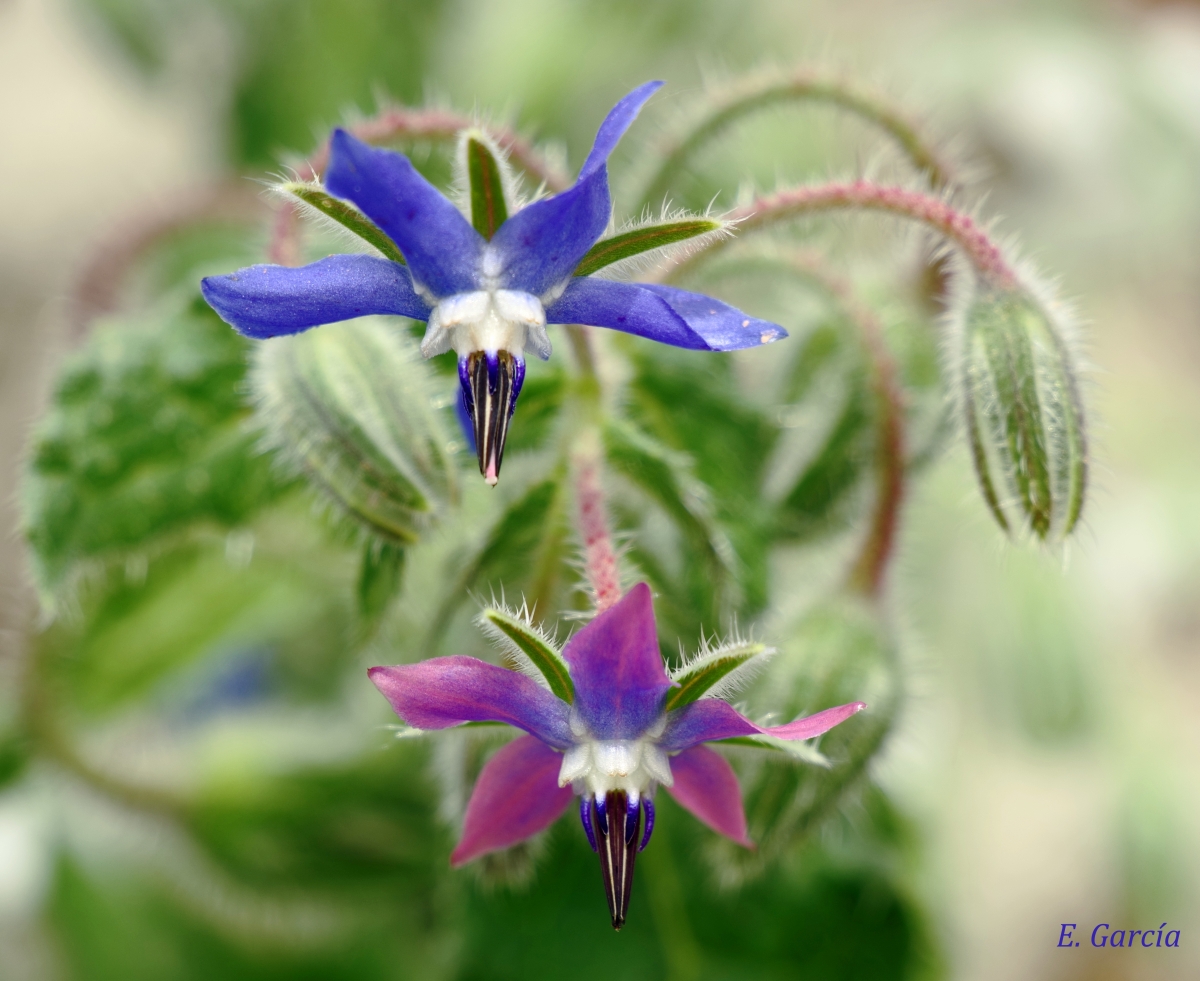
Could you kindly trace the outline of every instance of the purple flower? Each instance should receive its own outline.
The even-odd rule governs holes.
[[[368,314],[396,314],[428,322],[421,350],[427,358],[453,348],[457,353],[464,404],[472,417],[480,469],[490,484],[497,480],[509,423],[524,377],[526,347],[545,360],[552,351],[545,325],[578,323],[616,329],[682,348],[725,351],[761,345],[787,336],[784,330],[709,297],[663,285],[635,284],[575,275],[580,263],[608,226],[612,210],[605,161],[660,82],[648,82],[624,97],[607,116],[573,187],[519,209],[486,237],[399,152],[371,147],[343,130],[334,130],[324,188],[332,195],[353,203],[397,247],[404,263],[368,254],[334,255],[300,268],[259,265],[202,280],[203,296],[224,320],[249,337],[269,338]]]
[[[726,759],[702,743],[740,737],[797,741],[816,737],[866,707],[860,702],[841,705],[780,726],[760,727],[718,697],[700,697],[762,648],[739,655],[717,652],[668,676],[660,653],[649,587],[643,582],[573,636],[560,656],[545,638],[518,619],[499,614],[492,621],[541,672],[546,685],[523,673],[463,656],[436,658],[410,665],[371,668],[368,674],[402,719],[417,729],[442,729],[468,722],[501,721],[528,733],[503,746],[483,768],[466,809],[463,834],[450,859],[456,867],[490,851],[508,847],[550,826],[579,794],[581,823],[593,849],[599,852],[613,926],[619,929],[626,918],[635,857],[649,842],[654,823],[653,795],[659,784],[710,828],[751,849],[738,782]]]

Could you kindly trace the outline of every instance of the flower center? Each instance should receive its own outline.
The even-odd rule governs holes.
[[[422,354],[428,358],[454,348],[462,356],[479,351],[492,355],[506,350],[518,360],[523,360],[526,344],[543,361],[551,355],[551,345],[545,329],[546,319],[541,302],[531,294],[514,290],[494,289],[457,294],[439,300],[431,312],[421,346]]]
[[[655,784],[671,785],[673,780],[667,755],[653,740],[644,738],[640,740],[586,740],[574,745],[565,752],[559,775],[559,787],[571,784],[574,790],[582,795],[603,798],[611,791],[623,791],[635,800],[649,792]]]

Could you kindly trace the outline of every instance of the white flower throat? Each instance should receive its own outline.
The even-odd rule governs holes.
[[[530,293],[503,289],[490,289],[458,294],[439,300],[431,312],[420,351],[427,358],[452,349],[464,356],[479,351],[491,354],[506,350],[518,359],[523,359],[526,346],[543,361],[551,355],[551,345],[546,330],[546,318],[542,302]]]
[[[667,753],[657,744],[666,723],[664,718],[637,740],[601,740],[590,738],[577,718],[572,716],[572,728],[581,739],[565,751],[558,781],[560,787],[571,784],[577,794],[602,798],[611,791],[624,791],[632,801],[644,795],[656,784],[671,786],[673,781]]]

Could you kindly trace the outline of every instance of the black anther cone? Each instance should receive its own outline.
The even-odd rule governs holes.
[[[468,355],[467,369],[471,391],[471,411],[480,472],[492,483],[498,478],[506,441],[511,413],[514,380],[517,370],[517,361],[508,351],[500,351],[491,360],[482,350]]]
[[[594,822],[606,896],[614,929],[619,931],[625,922],[629,903],[642,813],[640,806],[632,816],[633,828],[628,827],[627,795],[620,790],[606,794],[607,831],[599,820]]]

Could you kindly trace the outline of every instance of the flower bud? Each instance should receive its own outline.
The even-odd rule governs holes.
[[[1087,449],[1084,414],[1073,355],[1062,329],[1032,297],[1016,291],[988,290],[971,299],[962,322],[961,409],[974,467],[987,505],[1005,532],[1025,526],[1040,540],[1060,540],[1069,535],[1078,522],[1083,505],[1087,479]]]
[[[362,319],[259,344],[250,382],[268,444],[299,470],[329,501],[376,537],[395,544],[409,544],[450,505],[458,500],[457,478],[449,438],[434,407],[428,370],[404,338],[380,319]]]

